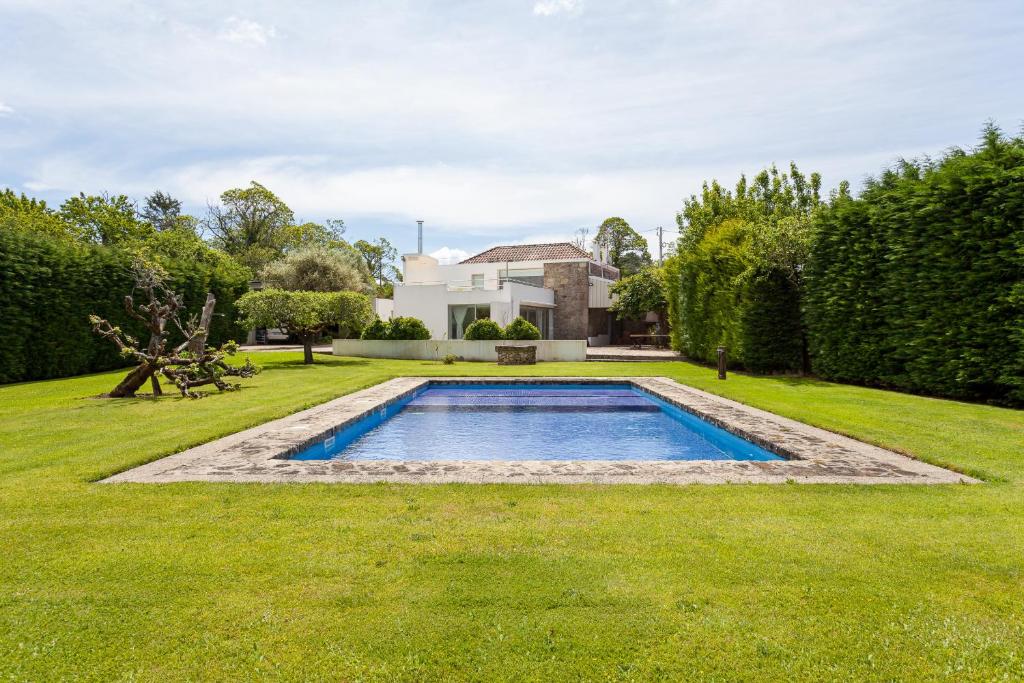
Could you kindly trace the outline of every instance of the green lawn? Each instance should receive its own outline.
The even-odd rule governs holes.
[[[0,388],[0,680],[479,679],[822,679],[1022,679],[1024,667],[1024,412],[788,378],[714,377],[715,371],[687,364],[547,364],[510,370],[490,365],[319,358],[316,367],[299,365],[299,354],[266,353],[254,358],[267,369],[240,392],[193,401],[177,399],[118,401],[88,399],[114,386],[116,373]],[[933,487],[792,485],[646,486],[94,484],[95,479],[398,375],[495,374],[657,374],[980,476],[988,483]]]

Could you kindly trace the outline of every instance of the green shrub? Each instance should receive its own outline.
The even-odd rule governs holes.
[[[398,317],[391,320],[389,327],[387,339],[392,340],[427,340],[431,338],[430,331],[420,319],[412,317]]]
[[[388,322],[382,320],[377,316],[373,321],[363,329],[360,338],[364,340],[385,340],[389,338],[390,326]]]
[[[504,338],[504,334],[498,323],[490,319],[482,318],[471,323],[465,330],[464,339],[469,340],[500,340]]]
[[[454,365],[458,359],[457,355],[451,354],[446,354],[441,361],[445,365]]]
[[[534,325],[522,317],[518,317],[505,327],[503,334],[505,339],[512,340],[537,340],[541,339],[541,334],[539,329]]]

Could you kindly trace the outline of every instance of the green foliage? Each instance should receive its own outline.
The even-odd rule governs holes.
[[[986,127],[980,146],[970,152],[955,149],[937,160],[907,161],[871,180],[857,199],[841,191],[816,220],[816,238],[808,268],[808,318],[815,371],[827,378],[960,398],[1024,402],[1024,139],[1007,139],[993,126]]]
[[[283,259],[271,263],[262,271],[262,280],[267,287],[295,291],[352,291],[366,293],[370,291],[372,281],[363,261],[350,250],[320,246],[308,246],[286,254]]]
[[[392,283],[398,275],[398,269],[393,265],[398,252],[389,241],[383,237],[373,242],[359,240],[352,245],[362,256],[372,278],[382,287],[387,283]]]
[[[260,273],[266,265],[288,252],[310,246],[340,246],[344,223],[340,221],[328,221],[323,225],[311,222],[296,224],[292,210],[269,189],[253,180],[248,187],[230,189],[221,194],[221,206],[211,206],[203,227],[212,235],[213,245],[230,254],[254,273]]]
[[[521,316],[516,318],[506,326],[503,332],[504,338],[510,340],[537,340],[541,339],[541,334],[539,329]]]
[[[0,231],[0,339],[0,382],[62,377],[124,366],[125,361],[111,344],[92,335],[88,316],[96,314],[138,338],[149,337],[124,311],[121,298],[132,290],[131,266],[138,253],[125,248],[75,243],[59,238],[17,229]],[[217,297],[216,313],[211,324],[209,343],[213,346],[238,337],[243,331],[237,325],[233,303],[248,287],[247,273],[229,260],[196,261],[155,253],[151,257],[168,272],[168,284],[182,297],[189,312],[198,313],[210,291]]]
[[[54,212],[48,208],[45,201],[30,198],[23,194],[17,195],[9,188],[0,193],[0,231],[7,230],[19,230],[34,234],[40,234],[69,239],[73,237],[68,225]]]
[[[426,340],[431,338],[430,331],[420,319],[412,317],[396,317],[391,320],[389,326],[387,339],[392,340]]]
[[[504,334],[497,322],[487,318],[482,318],[474,321],[464,330],[464,339],[469,340],[500,340],[504,338]]]
[[[384,322],[378,317],[363,329],[361,338],[365,340],[426,340],[431,338],[429,330],[421,320],[413,317],[398,317]]]
[[[663,269],[647,265],[635,274],[621,279],[613,283],[610,289],[615,298],[609,310],[615,312],[619,319],[641,319],[650,311],[661,312],[666,309],[665,286],[665,273]]]
[[[388,339],[390,331],[390,326],[388,322],[382,320],[376,316],[373,321],[363,329],[360,338],[366,340],[384,340]]]
[[[317,337],[330,326],[339,325],[363,327],[372,315],[372,308],[367,296],[353,292],[289,291],[270,288],[264,290],[248,292],[237,301],[236,305],[246,325],[253,328],[278,328],[304,339]]]
[[[695,359],[713,363],[718,345],[727,346],[730,363],[760,372],[804,370],[805,336],[802,316],[803,272],[810,248],[811,217],[820,205],[820,177],[813,173],[808,180],[793,164],[788,175],[774,167],[761,171],[750,184],[742,176],[733,193],[723,189],[716,181],[705,185],[701,196],[688,199],[678,217],[681,233],[677,253],[666,262],[665,277],[673,346]]]
[[[129,242],[143,240],[151,236],[155,228],[138,217],[135,204],[125,195],[111,195],[91,196],[81,193],[76,197],[71,197],[62,204],[58,216],[68,224],[72,233],[89,242],[106,245],[121,244]]]
[[[168,194],[157,190],[145,199],[145,207],[139,212],[140,217],[159,231],[171,230],[180,227],[183,219],[191,219],[191,217],[181,215],[181,201]]]
[[[454,365],[458,359],[456,355],[448,353],[444,356],[442,360],[442,364],[447,365]]]
[[[609,250],[609,262],[619,270],[623,276],[632,275],[651,263],[646,240],[629,225],[625,220],[619,217],[612,217],[605,220],[599,228],[594,240],[599,245]]]

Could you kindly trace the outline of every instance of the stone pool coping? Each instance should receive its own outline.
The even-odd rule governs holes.
[[[102,483],[164,483],[189,481],[366,483],[375,482],[422,483],[597,483],[601,484],[698,483],[785,483],[917,484],[978,483],[977,479],[687,386],[663,377],[559,377],[527,378],[453,377],[439,378],[407,377],[392,380],[108,477]],[[406,397],[427,384],[510,383],[530,384],[577,383],[632,385],[788,459],[773,461],[390,461],[294,460],[290,457],[377,410]]]

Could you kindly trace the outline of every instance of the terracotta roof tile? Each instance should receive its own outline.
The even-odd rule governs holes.
[[[483,263],[529,261],[535,260],[542,261],[591,258],[591,254],[568,241],[562,243],[510,245],[494,247],[462,261],[460,263]]]

